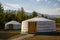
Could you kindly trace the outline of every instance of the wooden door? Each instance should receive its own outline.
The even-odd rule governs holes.
[[[13,24],[9,24],[9,29],[12,30],[13,30]]]
[[[29,22],[28,32],[31,33],[36,33],[36,22]]]

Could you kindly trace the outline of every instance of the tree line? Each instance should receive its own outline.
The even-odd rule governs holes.
[[[6,23],[12,20],[15,20],[21,23],[23,21],[37,16],[37,12],[35,11],[33,11],[31,15],[27,15],[26,13],[28,12],[24,12],[26,11],[22,8],[17,10],[18,11],[14,10],[16,11],[12,10],[4,10],[4,9],[1,3],[0,4],[0,29],[4,28],[5,23]]]

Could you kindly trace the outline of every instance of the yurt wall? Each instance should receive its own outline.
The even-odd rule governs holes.
[[[5,25],[5,29],[9,29],[9,25]],[[8,27],[7,28],[7,26],[8,26]]]
[[[37,22],[37,32],[51,32],[56,31],[56,29],[55,22],[46,21],[48,22],[44,21],[39,21],[41,22]]]
[[[14,26],[13,24],[13,29],[21,29],[21,25],[17,24],[15,24]]]
[[[28,32],[28,22],[24,21],[22,22],[21,33],[23,34],[27,34]]]

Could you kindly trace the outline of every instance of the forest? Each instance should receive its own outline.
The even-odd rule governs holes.
[[[3,29],[5,24],[6,23],[13,20],[17,21],[21,23],[23,21],[37,16],[37,12],[35,11],[32,12],[31,15],[27,15],[27,12],[25,12],[24,8],[23,8],[16,10],[4,10],[4,9],[1,3],[0,4],[0,29]]]

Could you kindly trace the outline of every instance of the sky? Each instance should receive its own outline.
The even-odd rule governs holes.
[[[0,0],[0,1],[2,4],[4,8],[4,10],[18,10],[20,7],[20,10],[22,6],[23,7],[25,11],[30,12],[35,11],[39,13],[52,15],[60,15],[60,0]]]

